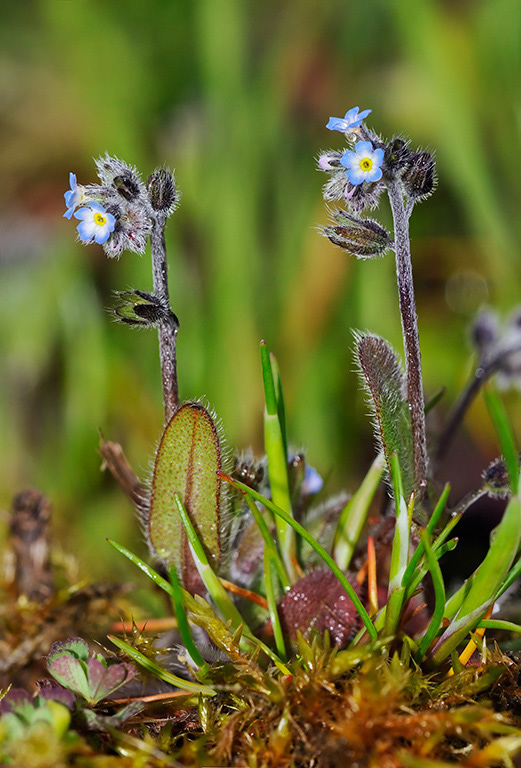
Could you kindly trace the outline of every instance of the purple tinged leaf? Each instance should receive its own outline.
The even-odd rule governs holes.
[[[57,656],[52,660],[47,662],[49,671],[58,683],[89,700],[89,685],[87,677],[87,671],[85,662],[81,661],[70,655]]]
[[[50,651],[47,657],[47,663],[50,663],[56,657],[58,657],[66,653],[71,655],[78,659],[87,662],[89,655],[89,650],[88,643],[83,639],[79,637],[72,637],[74,638],[69,638],[64,641],[57,641],[52,644]]]
[[[4,695],[0,702],[0,714],[5,714],[14,710],[21,705],[27,704],[31,704],[31,697],[25,689],[17,688],[11,688],[5,696]]]
[[[119,688],[125,683],[136,675],[136,670],[130,665],[123,662],[118,662],[111,664],[107,667],[96,658],[91,658],[88,662],[88,678],[90,693],[90,703],[96,703],[105,698]]]
[[[54,680],[44,679],[37,682],[39,690],[38,696],[48,701],[56,701],[64,705],[67,709],[72,710],[75,702],[75,696],[73,692],[65,688]]]

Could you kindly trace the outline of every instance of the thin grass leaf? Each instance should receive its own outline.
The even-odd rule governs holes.
[[[222,473],[221,477],[227,482],[245,494],[251,496],[254,500],[259,501],[274,514],[283,518],[309,544],[334,573],[349,596],[361,618],[364,625],[371,638],[376,639],[377,635],[375,628],[366,610],[352,586],[333,559],[321,545],[295,520],[286,512],[278,507],[271,501],[267,499],[250,487]]]
[[[499,598],[521,575],[521,558],[519,558],[510,571],[507,576],[498,592],[496,599],[500,599]]]
[[[274,590],[272,575],[272,562],[269,551],[265,548],[263,562],[266,598],[268,603],[268,608],[276,646],[278,655],[283,662],[287,661],[287,656],[283,634],[277,607],[277,603]]]
[[[445,658],[453,653],[464,639],[478,624],[490,606],[490,601],[486,601],[477,607],[472,613],[466,614],[460,618],[453,619],[438,641],[425,658],[430,667],[437,668]]]
[[[270,558],[277,571],[282,588],[285,590],[290,589],[291,583],[283,562],[267,525],[264,519],[258,509],[254,501],[248,496],[246,496],[246,501],[264,539],[265,549],[269,552]]]
[[[505,409],[496,391],[490,384],[483,388],[483,394],[487,409],[497,434],[503,456],[507,470],[512,491],[514,495],[518,493],[519,477],[519,462],[514,433],[509,419]]]
[[[505,620],[500,620],[484,619],[479,622],[478,628],[497,630],[508,631],[517,633],[521,633],[521,625]]]
[[[162,680],[181,689],[196,693],[212,696],[217,692],[213,688],[183,679],[173,674],[151,660],[132,646],[124,641],[114,636],[109,634],[108,639],[115,645],[149,673]]]
[[[334,541],[333,550],[333,558],[342,570],[347,570],[366,521],[370,506],[382,477],[385,463],[384,455],[381,451],[373,462],[360,486],[347,503],[340,516]]]
[[[141,558],[113,540],[107,537],[107,542],[116,550],[127,558],[152,580],[158,587],[164,591],[174,600],[174,591],[172,585],[159,574]]]
[[[431,573],[435,596],[435,604],[431,620],[428,627],[419,644],[417,654],[415,654],[415,660],[420,663],[431,643],[437,635],[442,623],[445,605],[445,591],[444,582],[438,560],[430,545],[427,532],[425,530],[422,534],[422,541],[428,565],[429,572]]]
[[[408,583],[406,590],[405,601],[410,599],[418,588],[428,572],[424,559],[422,559],[422,564],[416,571],[413,578]],[[453,551],[457,546],[460,541],[456,538],[450,540],[437,549],[431,548],[438,562],[446,553]]]
[[[288,458],[288,451],[286,425],[285,403],[281,379],[277,359],[271,352],[269,358],[271,365],[277,408],[277,413],[279,421],[285,454]]]
[[[395,506],[396,522],[392,548],[389,578],[389,594],[402,586],[403,579],[407,569],[410,538],[410,530],[409,511],[404,496],[404,491],[402,483],[401,469],[398,456],[394,454],[390,456],[390,469],[393,486]]]
[[[292,518],[292,512],[288,473],[288,460],[285,442],[285,426],[280,422],[284,412],[283,406],[279,404],[279,396],[281,392],[280,381],[277,373],[277,387],[275,380],[271,358],[265,342],[261,342],[261,361],[265,400],[264,425],[264,433],[265,449],[268,461],[268,467],[271,495],[276,505],[285,510]],[[293,528],[278,516],[275,520],[281,553],[287,571],[293,583],[297,580],[298,576],[296,565],[296,542]]]
[[[175,566],[169,566],[169,577],[173,594],[171,600],[178,627],[182,642],[193,660],[200,668],[206,663],[205,662],[194,642],[187,617],[182,588],[180,584]]]
[[[444,509],[450,493],[450,486],[447,482],[426,527],[426,533],[430,538]],[[403,577],[402,585],[407,587],[410,580],[414,579],[414,572],[419,563],[424,551],[423,538],[421,538],[419,543],[410,560]]]

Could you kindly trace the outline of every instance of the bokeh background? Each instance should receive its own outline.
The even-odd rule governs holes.
[[[53,502],[55,537],[94,578],[128,572],[128,566],[103,541],[107,535],[143,553],[131,508],[110,477],[100,472],[98,430],[122,444],[134,468],[146,476],[163,425],[156,333],[133,331],[112,321],[113,290],[152,287],[149,256],[126,255],[109,263],[100,247],[76,244],[74,223],[62,218],[70,170],[85,184],[96,180],[92,159],[107,151],[138,167],[145,178],[159,164],[174,167],[183,202],[167,227],[172,305],[180,320],[178,374],[182,398],[205,397],[222,419],[229,445],[262,451],[262,398],[258,342],[264,338],[277,356],[284,382],[290,437],[326,479],[326,492],[355,488],[373,456],[371,431],[353,369],[351,327],[381,333],[401,350],[393,258],[357,263],[317,234],[315,227],[328,221],[320,189],[326,178],[314,169],[318,150],[341,147],[342,136],[324,129],[330,115],[342,116],[349,107],[372,108],[369,124],[384,136],[410,135],[413,145],[435,150],[440,180],[436,194],[416,209],[412,221],[412,244],[427,397],[447,386],[436,418],[440,420],[472,370],[472,353],[467,340],[467,325],[484,302],[506,313],[520,301],[521,184],[520,177],[521,63],[521,4],[514,0],[284,0],[28,0],[1,4],[0,45],[0,507],[8,510],[13,493],[29,485],[46,492]],[[477,403],[467,420],[463,455],[450,463],[459,495],[479,480],[479,466],[498,452],[482,403]],[[518,396],[505,398],[515,423],[520,423]],[[377,218],[389,224],[389,213],[382,202]]]

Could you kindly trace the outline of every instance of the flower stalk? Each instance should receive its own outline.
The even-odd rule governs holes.
[[[421,368],[421,359],[409,239],[409,218],[407,214],[401,188],[397,180],[393,179],[388,182],[387,187],[393,218],[395,237],[394,249],[395,253],[400,311],[405,352],[407,395],[410,411],[413,445],[414,474],[417,490],[421,493],[426,484],[427,470],[427,458],[424,403]]]
[[[159,347],[165,422],[169,422],[179,406],[179,398],[177,374],[176,348],[178,325],[175,315],[170,311],[166,317],[159,318],[158,327]],[[165,237],[166,213],[162,211],[156,211],[150,237],[154,295],[159,298],[164,306],[170,307],[169,298],[168,278]]]

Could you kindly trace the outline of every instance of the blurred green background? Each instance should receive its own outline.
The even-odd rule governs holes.
[[[357,263],[317,234],[315,227],[328,221],[320,190],[325,178],[314,169],[318,150],[342,147],[342,136],[324,129],[330,115],[342,116],[349,107],[372,108],[369,124],[384,136],[410,135],[413,145],[435,149],[440,180],[436,194],[416,210],[412,220],[412,244],[427,396],[445,384],[447,409],[472,368],[467,323],[484,301],[505,313],[520,300],[520,236],[521,4],[516,0],[263,0],[28,0],[2,3],[0,33],[0,507],[8,510],[12,494],[28,484],[46,492],[54,504],[56,535],[62,546],[73,551],[88,574],[98,577],[128,572],[128,565],[104,543],[106,535],[143,552],[131,508],[110,477],[99,472],[98,427],[108,439],[120,441],[135,469],[146,477],[163,422],[156,332],[134,332],[111,321],[112,290],[151,287],[149,256],[124,255],[119,262],[107,260],[100,247],[75,244],[75,225],[62,217],[69,170],[83,183],[96,181],[92,159],[107,151],[138,167],[145,178],[160,163],[175,168],[183,201],[167,227],[172,305],[181,322],[178,366],[182,398],[205,397],[222,419],[229,445],[262,451],[262,399],[258,341],[265,339],[278,358],[285,388],[290,435],[295,447],[307,446],[309,459],[326,479],[326,490],[353,489],[372,459],[372,437],[353,369],[351,327],[383,334],[401,351],[393,258]],[[498,449],[480,403],[466,422],[478,454],[492,458]],[[517,399],[509,396],[509,408],[519,422]],[[384,201],[376,217],[390,223]]]

